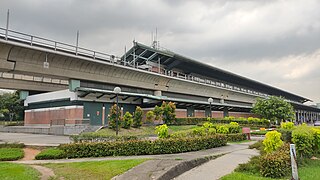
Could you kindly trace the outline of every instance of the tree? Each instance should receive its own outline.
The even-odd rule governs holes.
[[[262,117],[263,118],[268,119],[274,122],[280,123],[281,121],[283,122],[287,120],[291,121],[294,117],[294,110],[292,105],[284,99],[280,97],[272,96],[266,99],[264,99],[258,98],[252,110],[252,112]]]
[[[0,119],[7,120],[22,120],[24,115],[24,111],[23,102],[20,100],[19,95],[19,91],[16,91],[12,93],[5,93],[1,95],[0,96]]]
[[[165,124],[169,124],[173,122],[174,121],[176,116],[175,111],[176,108],[175,103],[169,102],[170,103],[163,102],[161,108],[162,106],[163,114],[163,119],[165,123]]]
[[[133,127],[138,128],[142,126],[142,119],[143,111],[141,107],[139,106],[137,106],[134,114],[133,125]]]
[[[163,112],[162,108],[156,105],[153,111],[155,116],[155,120],[160,120],[163,113]]]
[[[155,116],[153,111],[148,111],[146,114],[146,121],[148,124],[152,124]]]
[[[133,122],[133,117],[130,112],[126,112],[123,117],[123,122],[122,126],[123,124],[123,128],[127,129],[131,129],[129,128],[132,126]]]
[[[121,124],[121,109],[118,107],[117,106],[115,103],[112,107],[111,105],[110,111],[108,116],[109,122],[109,128],[116,130],[117,125],[116,124],[117,116],[118,118],[118,129]],[[118,109],[118,115],[117,112],[117,107]]]

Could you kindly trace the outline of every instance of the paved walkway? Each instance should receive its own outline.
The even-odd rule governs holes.
[[[17,133],[8,133],[0,132],[0,143],[9,142],[14,143],[12,142],[23,143],[27,145],[42,146],[57,146],[60,144],[70,143],[71,142],[69,138],[69,136],[59,136],[53,135],[37,134]]]
[[[215,180],[220,178],[228,174],[229,174],[240,164],[248,162],[251,157],[254,156],[259,155],[258,151],[254,149],[245,149],[241,150],[237,150],[235,151],[218,158],[210,161],[204,164],[184,173],[176,178],[174,179],[177,180],[194,180],[198,179],[205,180]]]

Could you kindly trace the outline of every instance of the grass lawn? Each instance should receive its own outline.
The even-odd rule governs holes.
[[[12,163],[4,162],[0,162],[0,179],[3,180],[7,180],[11,179],[18,180],[38,180],[40,175],[40,173],[36,170],[32,168],[25,165]]]
[[[16,160],[20,159],[24,157],[24,153],[22,149],[18,148],[0,148],[0,161],[5,161]]]
[[[57,179],[61,178],[59,177],[64,177],[64,179],[76,180],[83,179],[110,179],[115,176],[121,174],[147,160],[145,159],[136,159],[132,160],[114,160],[110,161],[88,162],[78,162],[72,163],[50,164],[43,165],[45,166],[52,169],[57,176],[56,180]]]
[[[298,170],[298,174],[300,179],[303,180],[320,180],[319,171],[320,173],[320,160],[312,160],[308,159],[310,160],[305,160],[303,166],[299,167]],[[265,178],[258,175],[254,175],[240,172],[234,172],[221,178],[221,180],[248,180],[246,179],[255,180],[278,180],[291,179],[288,177],[282,179],[266,178]]]
[[[122,136],[156,136],[155,130],[155,126],[142,126],[144,127],[136,128],[125,129],[121,128],[118,135]],[[174,132],[186,130],[191,129],[197,127],[196,125],[185,125],[181,126],[168,126],[169,128],[169,133],[174,133]],[[107,128],[105,128],[93,134],[113,135],[115,135],[115,131],[111,129]]]
[[[239,144],[247,142],[251,142],[251,140],[244,140],[242,141],[233,142],[229,142],[227,143],[234,144]]]

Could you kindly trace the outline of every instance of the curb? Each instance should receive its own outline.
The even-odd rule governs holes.
[[[225,153],[223,154],[221,154],[209,156],[204,157],[182,162],[175,166],[170,168],[169,170],[159,177],[158,176],[157,180],[165,180],[172,179],[184,173],[185,172],[190,170],[205,163],[209,161],[217,158],[221,156],[225,155]]]

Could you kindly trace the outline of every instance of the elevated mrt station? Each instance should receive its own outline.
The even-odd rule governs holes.
[[[283,97],[296,108],[296,120],[300,122],[312,122],[319,119],[320,108],[304,105],[309,99],[217,68],[157,47],[150,47],[133,41],[133,47],[121,57],[106,54],[50,40],[13,31],[9,31],[8,36],[0,32],[0,88],[19,89],[26,108],[25,113],[25,124],[46,126],[74,124],[87,122],[91,124],[100,126],[108,124],[108,116],[110,107],[116,102],[117,96],[123,112],[133,112],[137,106],[141,106],[145,111],[152,110],[156,104],[160,106],[163,101],[176,103],[177,109],[177,117],[222,117],[226,116],[245,117],[254,116],[250,112],[256,98],[267,98],[272,95]],[[113,91],[115,87],[121,87],[121,92],[117,94]]]

